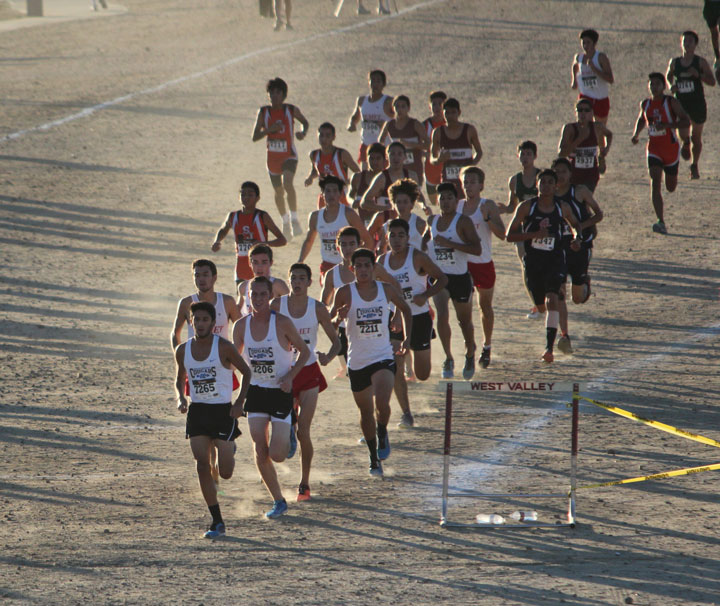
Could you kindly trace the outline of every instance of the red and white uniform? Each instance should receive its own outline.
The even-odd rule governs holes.
[[[435,165],[430,163],[430,159],[431,155],[429,151],[425,155],[424,170],[426,182],[430,185],[437,185],[442,181],[443,168],[442,164]],[[444,119],[434,122],[432,117],[428,117],[423,123],[429,140],[432,140],[432,134],[434,129],[447,125]]]
[[[468,254],[468,270],[472,277],[474,286],[478,288],[485,289],[493,288],[496,280],[496,274],[492,257],[492,234],[488,222],[484,218],[482,209],[487,200],[486,198],[480,198],[478,205],[474,213],[467,215],[472,221],[480,241],[482,251],[480,255],[476,255]],[[459,200],[456,212],[463,215],[464,207],[467,200]]]
[[[321,149],[314,150],[311,155],[314,168],[319,177],[331,175],[343,180],[347,185],[348,181],[348,173],[342,161],[342,154],[343,150],[340,148],[333,147],[333,151],[328,154],[323,153]],[[340,204],[349,205],[346,195],[345,188],[344,187],[340,200]],[[322,194],[318,195],[318,209],[322,208],[326,205]]]
[[[396,120],[394,119],[388,122],[387,127],[387,131],[389,139],[384,142],[388,144],[395,141],[405,141],[411,143],[418,143],[419,141],[415,128],[416,119],[409,119],[406,124],[402,129],[397,127]],[[423,169],[422,152],[418,149],[406,149],[406,158],[404,164],[406,168],[415,172],[419,180],[422,181],[423,175]],[[421,181],[418,185],[422,185]]]
[[[609,84],[595,73],[588,64],[583,63],[584,53],[580,53],[578,56],[579,67],[578,65],[577,82],[579,95],[578,99],[584,98],[590,100],[593,105],[593,110],[596,117],[601,119],[606,118],[609,114],[610,105],[609,100]],[[590,61],[598,70],[602,69],[600,65],[599,58],[600,53],[596,51],[593,57]]]
[[[256,210],[251,214],[243,214],[241,210],[233,212],[232,225],[235,241],[235,245],[237,257],[235,276],[236,281],[252,279],[253,275],[252,271],[250,267],[248,255],[249,251],[255,244],[267,241],[267,230],[262,220],[262,211]]]
[[[680,146],[673,129],[658,129],[654,125],[658,123],[670,123],[677,120],[671,106],[672,97],[664,95],[659,99],[646,99],[643,103],[643,110],[648,129],[649,139],[647,145],[647,156],[659,158],[664,166],[671,166],[679,161]]]
[[[275,110],[270,106],[263,106],[261,110],[263,118],[263,124],[266,129],[277,122],[281,122],[282,130],[267,135],[267,167],[270,174],[275,175],[282,174],[283,163],[289,159],[297,159],[297,153],[294,144],[294,106],[289,104],[283,104],[281,108]]]
[[[317,221],[316,228],[321,240],[320,242],[321,250],[321,273],[324,274],[328,269],[337,264],[342,263],[342,258],[337,249],[336,240],[338,232],[344,227],[349,225],[344,206],[340,206],[336,218],[332,221],[327,221],[325,215],[327,209],[317,211]]]

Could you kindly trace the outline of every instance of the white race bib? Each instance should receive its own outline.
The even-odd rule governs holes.
[[[283,153],[287,152],[287,141],[283,139],[267,139],[267,145],[268,151],[276,153]]]
[[[597,148],[593,147],[594,148],[577,148],[575,154],[575,168],[582,169],[590,169],[594,168]]]
[[[370,135],[374,137],[378,137],[380,133],[381,129],[380,125],[376,122],[371,121],[367,120],[363,120],[362,125],[362,129],[365,134]]]
[[[582,76],[583,85],[587,89],[595,89],[598,83],[597,76],[593,75],[586,76]]]
[[[459,176],[461,168],[460,166],[449,166],[445,165],[444,167],[445,175],[447,180],[459,180]]]
[[[539,250],[548,251],[554,250],[555,244],[555,238],[549,236],[542,238],[534,238],[531,243],[532,248]]]
[[[695,82],[691,80],[678,80],[677,83],[678,92],[683,94],[687,93],[691,93],[695,91]]]

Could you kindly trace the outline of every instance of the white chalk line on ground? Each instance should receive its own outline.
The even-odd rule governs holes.
[[[19,139],[26,135],[36,132],[46,131],[79,119],[88,117],[97,112],[139,97],[153,94],[189,81],[204,77],[234,65],[259,56],[290,48],[332,36],[338,35],[373,25],[379,22],[400,17],[411,12],[446,2],[448,0],[428,0],[405,8],[393,14],[376,17],[357,23],[292,41],[263,48],[236,56],[204,70],[176,78],[146,89],[123,95],[114,99],[97,104],[70,115],[36,126],[14,132],[0,137],[0,143]]]
[[[482,454],[483,462],[474,462],[451,466],[451,482],[453,477],[462,480],[463,486],[451,486],[451,491],[464,490],[476,490],[481,484],[487,490],[496,474],[506,470],[508,460],[517,454],[523,444],[539,443],[535,434],[549,424],[560,411],[564,409],[570,395],[562,396],[553,394],[551,398],[557,402],[556,406],[544,409],[532,418],[512,430],[514,438],[512,442],[506,442]],[[624,375],[647,367],[689,348],[690,345],[720,335],[720,322],[707,327],[694,330],[683,340],[668,344],[666,351],[636,359],[620,366],[618,370],[601,378],[586,382],[587,388],[598,389],[617,380]],[[427,506],[437,508],[441,500],[439,492],[435,498],[427,499]],[[570,465],[568,459],[568,475]]]

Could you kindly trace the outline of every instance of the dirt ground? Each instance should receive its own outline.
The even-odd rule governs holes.
[[[610,122],[615,138],[597,197],[605,212],[591,267],[595,296],[583,308],[570,307],[575,353],[548,367],[539,362],[545,337],[542,322],[529,321],[514,246],[495,241],[497,275],[493,364],[475,377],[490,381],[583,381],[585,395],[720,440],[718,270],[720,99],[718,88],[707,90],[709,111],[700,181],[690,181],[683,162],[678,192],[666,196],[668,237],[653,234],[643,147],[629,142],[648,71],[663,70],[679,50],[679,32],[690,27],[701,34],[700,55],[713,56],[698,1],[399,0],[401,13],[388,18],[357,18],[349,6],[334,20],[328,1],[308,0],[295,6],[294,31],[273,33],[271,21],[259,19],[255,1],[128,0],[122,16],[4,32],[0,37],[0,185],[0,289],[0,449],[0,595],[7,604],[558,604],[720,604],[718,472],[577,492],[578,527],[511,531],[439,528],[444,398],[437,370],[424,385],[410,385],[417,429],[397,431],[397,405],[391,423],[392,452],[384,481],[371,481],[348,383],[336,379],[321,397],[313,432],[316,449],[310,504],[294,504],[300,461],[278,465],[291,512],[273,523],[261,517],[270,503],[252,462],[248,432],[238,439],[237,469],[220,498],[229,536],[214,543],[201,538],[210,518],[200,496],[182,416],[174,410],[169,333],[177,299],[192,292],[190,261],[206,255],[223,216],[236,207],[237,186],[247,178],[260,182],[264,207],[277,217],[264,167],[264,147],[249,137],[267,78],[281,75],[311,124],[311,137],[297,145],[301,158],[296,181],[302,215],[312,211],[316,192],[302,187],[318,123],[329,119],[339,128],[338,145],[356,150],[358,136],[342,130],[372,66],[387,70],[389,94],[409,94],[415,117],[425,118],[427,92],[440,87],[460,99],[464,117],[479,127],[488,196],[504,201],[507,178],[518,169],[514,146],[525,137],[539,142],[541,167],[552,160],[562,124],[574,116],[568,70],[581,28],[595,26],[615,71]],[[565,395],[465,396],[455,398],[453,488],[512,493],[564,491],[568,485],[570,431]],[[582,405],[578,484],[636,476],[718,462],[718,451]],[[562,518],[564,501],[512,497],[499,502],[451,501],[451,518],[469,523],[480,512],[534,508],[545,522]],[[232,292],[233,256],[227,243],[214,257],[220,267],[219,291]],[[298,238],[277,252],[277,276],[298,257]],[[436,340],[432,357],[438,370],[443,356]]]

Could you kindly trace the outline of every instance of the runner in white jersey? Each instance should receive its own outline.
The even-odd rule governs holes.
[[[353,253],[351,261],[355,277],[354,283],[342,286],[336,293],[331,316],[347,317],[348,353],[348,371],[351,389],[361,416],[361,426],[370,455],[370,475],[383,476],[381,461],[387,459],[390,453],[390,446],[387,430],[390,413],[389,403],[392,392],[396,367],[389,331],[390,304],[394,303],[403,316],[406,336],[412,333],[412,318],[409,308],[397,290],[374,280],[375,258],[373,252],[367,249],[358,249]],[[401,343],[397,353],[402,354],[407,348],[408,338]],[[374,409],[377,415],[377,423],[373,413]]]
[[[482,251],[480,255],[468,255],[468,269],[477,292],[484,338],[483,346],[479,361],[482,368],[486,368],[490,365],[492,335],[494,324],[494,311],[492,305],[496,275],[492,255],[492,234],[502,240],[505,240],[505,227],[497,205],[493,200],[479,197],[484,187],[485,175],[481,168],[472,166],[464,168],[460,173],[467,198],[458,202],[457,212],[468,216],[474,225],[480,241]]]
[[[445,182],[438,185],[439,201],[441,214],[431,217],[424,238],[424,242],[433,246],[434,261],[448,277],[448,285],[433,298],[437,314],[437,329],[446,357],[443,367],[442,377],[446,379],[454,377],[454,360],[451,349],[451,333],[449,317],[449,301],[452,300],[465,343],[465,364],[463,370],[463,379],[471,380],[475,370],[474,354],[476,349],[472,316],[472,299],[473,286],[467,263],[469,254],[479,255],[482,251],[480,242],[472,221],[467,217],[457,212],[457,189],[453,183]]]
[[[422,242],[427,222],[412,212],[420,194],[419,188],[416,182],[411,179],[401,179],[393,183],[387,190],[392,209],[376,213],[368,230],[371,235],[377,238],[377,252],[382,255],[387,249],[387,241],[388,225],[391,220],[398,217],[403,219],[409,224],[409,231],[410,245],[422,250]]]
[[[325,366],[336,356],[340,349],[340,342],[327,309],[323,304],[307,295],[308,288],[312,284],[310,267],[305,264],[296,263],[291,266],[289,273],[291,293],[273,301],[271,305],[272,310],[290,318],[310,352],[310,357],[303,368],[293,381],[293,396],[299,407],[297,418],[297,439],[300,443],[302,472],[297,498],[298,502],[310,500],[310,491],[309,476],[314,450],[310,435],[310,427],[316,408],[319,393],[328,387],[319,365]],[[328,353],[316,352],[318,327],[322,326],[332,345]]]
[[[272,299],[276,298],[289,293],[289,289],[284,280],[271,276],[271,272],[273,264],[273,251],[267,244],[257,244],[250,249],[249,256],[251,269],[254,277],[267,277],[270,281],[272,285]],[[247,294],[250,281],[246,280],[238,286],[238,304],[240,316],[247,316],[251,311],[251,303]]]
[[[394,117],[391,97],[382,93],[387,81],[385,73],[381,70],[374,70],[369,73],[368,80],[370,95],[362,95],[358,97],[353,113],[350,118],[347,131],[355,132],[359,121],[361,121],[361,142],[358,159],[363,170],[368,169],[367,156],[368,147],[374,143],[378,142],[379,136],[385,122]]]
[[[248,418],[248,425],[255,449],[255,462],[263,482],[274,500],[273,507],[265,513],[265,517],[273,519],[287,513],[287,503],[283,496],[273,462],[283,462],[289,453],[293,403],[292,390],[293,381],[303,368],[310,355],[309,349],[288,317],[271,311],[270,304],[272,286],[268,278],[260,276],[250,281],[251,314],[242,318],[233,328],[233,341],[252,369],[253,373],[244,408]],[[272,426],[271,438],[268,442],[268,424]],[[291,350],[294,346],[297,355]]]
[[[216,457],[221,478],[227,479],[231,478],[234,467],[234,441],[240,433],[237,423],[249,385],[250,369],[231,342],[213,333],[215,322],[215,307],[211,302],[199,301],[191,304],[189,310],[194,336],[175,348],[176,373],[175,388],[178,409],[182,414],[187,413],[186,433],[194,457],[201,490],[213,520],[209,529],[205,534],[205,538],[216,538],[225,535],[225,526],[218,503],[216,483],[211,472],[211,452]],[[242,388],[235,402],[231,405],[233,390],[233,366],[239,370],[243,376]],[[186,380],[189,381],[190,401],[189,407],[185,391]]]
[[[368,233],[362,220],[354,210],[340,203],[340,198],[344,184],[342,180],[332,175],[327,175],[318,180],[326,203],[325,208],[314,211],[309,215],[309,227],[298,258],[299,263],[304,262],[311,250],[316,237],[319,233],[321,240],[321,260],[320,271],[321,277],[333,266],[342,261],[335,245],[337,234],[343,227],[348,226],[356,227],[364,243],[371,247],[373,242]]]
[[[413,320],[411,333],[409,337],[409,348],[413,352],[415,377],[423,382],[429,377],[431,366],[431,342],[433,330],[433,323],[428,302],[429,298],[440,292],[447,284],[447,278],[440,268],[422,251],[409,245],[408,224],[404,219],[396,218],[391,221],[388,227],[390,250],[378,259],[378,263],[399,283],[404,299],[410,307]],[[410,408],[404,372],[396,372],[394,390],[403,411],[403,417],[398,425],[410,427],[415,424]],[[404,366],[403,356],[396,355],[396,362],[401,370]],[[391,338],[400,341],[405,337],[401,334],[391,333]],[[429,277],[435,281],[432,285],[427,285]]]
[[[572,66],[572,73],[571,88],[578,90],[579,94],[578,99],[587,99],[591,101],[595,118],[604,124],[607,124],[610,109],[609,94],[609,85],[614,83],[614,78],[611,66],[607,55],[597,50],[596,46],[600,37],[595,29],[586,29],[581,32],[579,36],[583,52],[575,56]]]

